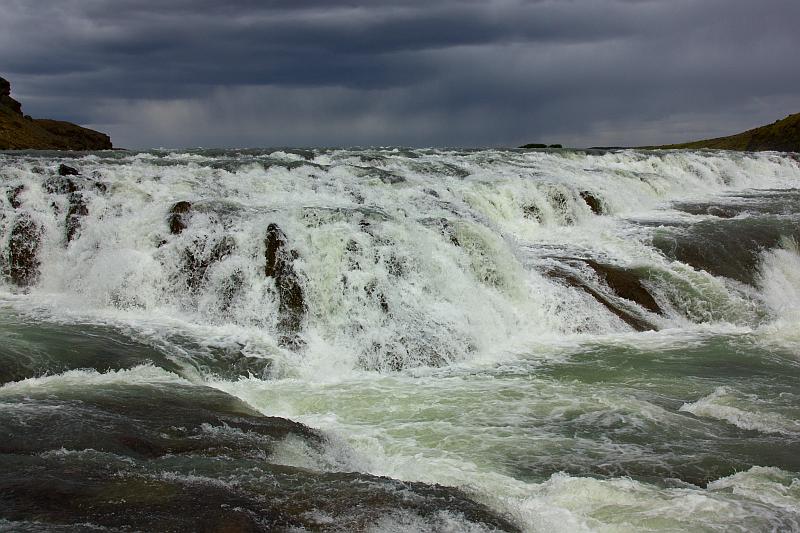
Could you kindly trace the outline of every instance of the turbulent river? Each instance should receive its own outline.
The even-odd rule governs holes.
[[[800,158],[778,153],[357,149],[41,153],[0,153],[0,531],[248,531],[271,530],[464,531],[800,531]]]

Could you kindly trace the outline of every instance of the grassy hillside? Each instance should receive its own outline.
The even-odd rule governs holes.
[[[17,101],[10,97],[10,84],[0,77],[0,150],[27,149],[86,150],[97,150],[114,148],[108,135],[67,122],[44,119],[33,119],[22,114],[21,105]]]
[[[747,151],[775,151],[800,152],[800,113],[788,116],[771,124],[726,137],[697,141],[686,143],[651,147],[647,148],[670,149],[713,149]]]

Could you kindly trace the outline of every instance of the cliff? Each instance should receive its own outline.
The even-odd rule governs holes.
[[[712,149],[746,151],[771,151],[800,152],[800,113],[789,116],[772,124],[760,127],[730,136],[686,143],[651,147],[646,148],[671,149]]]
[[[69,122],[45,119],[33,119],[23,114],[21,104],[10,96],[10,82],[0,77],[0,150],[28,149],[75,150],[96,150],[113,149],[112,143],[108,135],[90,129],[84,128]]]

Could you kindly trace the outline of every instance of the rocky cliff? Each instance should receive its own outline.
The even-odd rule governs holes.
[[[0,77],[0,150],[30,149],[77,150],[94,150],[113,149],[112,143],[108,135],[90,129],[84,128],[69,122],[45,119],[34,119],[22,113],[22,107],[20,103],[10,96],[10,82]]]

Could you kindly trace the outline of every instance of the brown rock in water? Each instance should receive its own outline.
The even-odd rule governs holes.
[[[597,273],[598,277],[616,294],[622,298],[631,301],[656,314],[661,314],[662,311],[651,295],[642,284],[638,276],[634,273],[616,266],[601,264],[589,259],[576,259],[575,261],[584,263]],[[571,286],[582,290],[590,295],[616,316],[637,331],[651,331],[657,329],[653,324],[634,314],[630,310],[611,299],[591,286],[572,271],[564,268],[554,268],[548,272],[549,275],[562,280]]]
[[[594,213],[598,215],[604,214],[603,204],[601,200],[596,196],[592,193],[587,191],[581,191],[580,194],[581,198],[585,201],[592,211]]]
[[[18,198],[21,193],[25,190],[25,185],[20,185],[8,191],[7,190],[7,195],[9,202],[14,209],[21,207],[21,203]]]
[[[58,176],[51,176],[44,180],[43,186],[46,191],[51,194],[66,194],[75,193],[78,189],[77,183],[69,177],[60,175]]]
[[[223,260],[233,253],[235,246],[235,242],[233,238],[227,235],[209,247],[209,243],[203,243],[195,241],[196,246],[194,250],[188,248],[184,251],[185,265],[187,276],[187,284],[190,290],[196,290],[201,287],[203,283],[207,278],[207,274],[210,267],[214,264]]]
[[[66,217],[65,228],[66,226],[66,242],[67,244],[74,239],[81,226],[81,219],[89,214],[88,208],[82,195],[76,192],[71,194],[69,198],[69,208]]]
[[[60,164],[58,168],[58,176],[76,176],[80,175],[79,171],[74,168],[64,164]]]
[[[187,201],[179,201],[171,208],[168,223],[170,231],[173,235],[179,235],[188,225],[188,216],[193,205]]]
[[[4,274],[15,284],[21,287],[26,287],[33,284],[38,277],[40,263],[37,256],[41,244],[42,230],[31,218],[27,213],[23,213],[17,219],[11,231],[6,258],[4,265]]]
[[[585,264],[592,268],[608,285],[615,293],[621,297],[634,302],[651,312],[662,315],[663,311],[635,273],[616,266],[601,264],[591,260],[584,260]]]
[[[108,135],[67,122],[47,119],[33,119],[22,114],[21,104],[10,96],[10,82],[0,77],[0,150],[34,149],[45,150],[99,150],[114,149]]]
[[[284,346],[295,348],[299,347],[300,341],[298,337],[306,309],[303,291],[292,263],[298,256],[296,251],[288,249],[286,236],[277,224],[272,223],[268,227],[265,242],[265,275],[274,278],[279,300],[279,312],[278,327],[281,332],[279,343]]]

